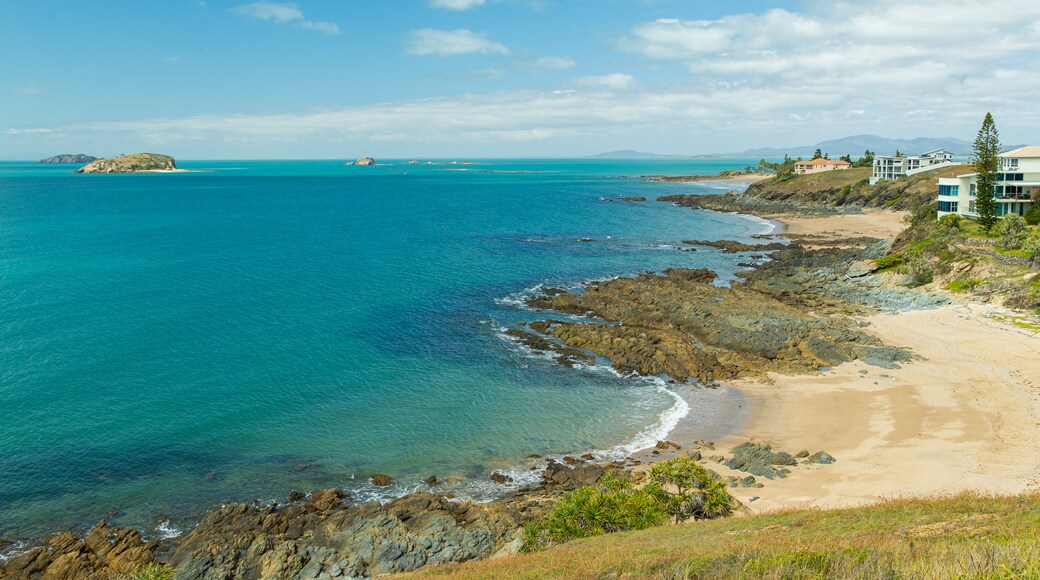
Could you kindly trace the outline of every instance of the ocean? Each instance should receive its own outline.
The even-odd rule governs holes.
[[[747,257],[706,249],[678,252],[682,239],[747,239],[772,229],[768,223],[736,215],[695,211],[653,201],[659,195],[724,191],[731,183],[652,183],[620,176],[711,173],[757,163],[757,159],[610,160],[473,160],[471,164],[385,162],[377,167],[345,167],[341,161],[181,161],[179,166],[199,173],[132,175],[72,175],[70,166],[0,162],[0,539],[12,541],[91,525],[102,517],[155,534],[177,534],[201,511],[235,500],[283,500],[290,491],[342,487],[361,499],[382,498],[421,489],[430,474],[461,496],[483,500],[507,489],[487,479],[495,471],[511,474],[519,486],[537,478],[529,454],[549,456],[590,452],[621,457],[660,438],[683,416],[710,436],[732,424],[735,392],[614,374],[607,363],[575,370],[526,351],[506,338],[502,330],[539,316],[522,306],[522,297],[543,285],[576,287],[585,281],[675,267],[709,267],[730,278]],[[397,480],[393,488],[373,489],[366,481],[377,471]],[[606,201],[629,196],[647,196],[644,203]]]

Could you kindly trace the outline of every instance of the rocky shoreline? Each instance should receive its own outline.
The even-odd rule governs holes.
[[[687,241],[689,246],[760,256],[768,252],[770,259],[726,285],[712,270],[676,269],[587,284],[579,293],[550,288],[529,299],[529,306],[546,313],[545,319],[510,329],[506,333],[532,350],[555,353],[562,364],[585,364],[604,356],[619,372],[667,376],[680,383],[693,379],[703,384],[770,373],[809,374],[853,360],[891,369],[912,359],[912,352],[884,344],[866,331],[860,315],[881,311],[928,307],[943,303],[947,298],[886,285],[871,274],[871,261],[888,253],[891,241],[868,238],[833,240],[783,240],[765,239],[761,245],[727,241]],[[175,539],[146,540],[137,531],[112,528],[102,521],[81,540],[68,532],[46,538],[34,548],[0,564],[0,577],[116,577],[153,560],[170,564],[178,578],[368,576],[414,570],[429,565],[472,560],[515,551],[524,524],[545,514],[560,493],[598,480],[607,470],[638,471],[639,459],[599,465],[587,458],[548,462],[540,484],[487,503],[459,502],[450,494],[436,493],[434,480],[428,492],[416,492],[386,503],[356,503],[341,489],[328,489],[308,496],[294,493],[284,504],[254,502],[223,507],[207,513],[193,530]],[[690,207],[708,208],[700,198],[732,198],[728,195],[667,197],[659,199]],[[675,454],[679,445],[650,450],[650,460]],[[581,315],[586,321],[559,320],[554,314]],[[754,486],[755,481],[734,480],[733,485]]]

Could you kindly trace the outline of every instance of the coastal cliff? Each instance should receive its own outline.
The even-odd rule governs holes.
[[[39,160],[38,163],[45,164],[87,164],[95,161],[99,158],[83,154],[63,154]]]
[[[98,159],[73,172],[76,173],[101,173],[105,174],[120,173],[132,173],[156,171],[177,171],[175,159],[166,155],[151,153],[138,153],[107,159]]]

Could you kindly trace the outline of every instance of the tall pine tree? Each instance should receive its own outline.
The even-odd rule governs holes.
[[[996,223],[996,204],[994,200],[994,186],[999,168],[999,157],[1000,145],[998,132],[991,114],[987,113],[973,144],[972,164],[977,175],[976,202],[976,211],[979,217],[978,221],[981,226],[988,230]]]

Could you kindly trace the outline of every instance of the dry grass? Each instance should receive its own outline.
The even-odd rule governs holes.
[[[424,575],[466,578],[736,578],[1040,578],[1040,494],[1005,497],[964,494],[946,498],[887,501],[871,507],[841,510],[807,510],[691,523],[580,540],[539,553],[443,567],[425,571]]]

